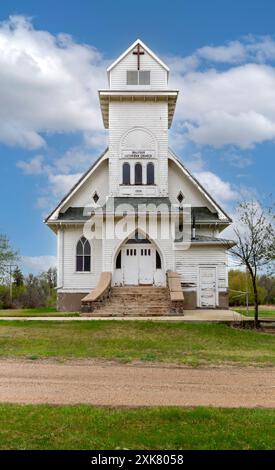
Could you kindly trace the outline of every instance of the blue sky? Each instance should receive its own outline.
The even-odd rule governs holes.
[[[235,204],[242,198],[261,197],[273,191],[274,184],[275,92],[275,44],[274,29],[275,3],[271,0],[260,1],[190,0],[166,2],[141,0],[130,5],[128,1],[49,1],[45,2],[10,0],[0,5],[0,158],[1,165],[0,194],[0,232],[8,235],[13,245],[23,257],[22,266],[25,272],[37,272],[53,263],[56,252],[56,236],[41,222],[44,217],[105,146],[107,134],[103,131],[97,98],[97,89],[106,86],[105,67],[139,37],[171,67],[170,85],[181,90],[171,135],[170,143],[186,164],[226,209],[233,213]]]

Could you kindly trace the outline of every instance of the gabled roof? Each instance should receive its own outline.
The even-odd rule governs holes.
[[[107,69],[108,74],[127,54],[139,44],[142,48],[158,62],[169,74],[170,68],[160,59],[155,55],[153,51],[146,46],[140,39],[137,39],[134,43],[115,60]]]
[[[215,209],[216,210],[218,214],[220,219],[226,223],[230,223],[233,221],[232,220],[228,215],[214,199],[198,180],[194,177],[184,165],[180,159],[173,151],[170,147],[169,150],[169,158],[175,162],[182,170],[187,177],[197,188],[205,197]]]
[[[78,189],[84,181],[85,181],[104,159],[105,156],[108,151],[108,146],[104,151],[95,161],[91,166],[82,176],[66,195],[63,198],[55,208],[46,218],[43,222],[48,223],[56,211],[60,210],[66,203],[71,195],[73,195]]]

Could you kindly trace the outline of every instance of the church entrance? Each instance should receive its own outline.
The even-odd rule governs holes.
[[[160,254],[156,246],[146,237],[137,233],[136,231],[135,235],[128,239],[122,246],[116,257],[115,264],[115,270],[113,280],[113,285],[155,285],[159,286],[167,284]]]
[[[153,261],[155,258],[155,249],[151,245],[143,244],[127,244],[122,250],[123,279],[125,285],[153,284],[154,280],[154,266]]]

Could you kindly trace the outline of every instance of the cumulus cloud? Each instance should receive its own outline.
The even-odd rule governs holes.
[[[17,167],[21,169],[25,174],[34,176],[41,175],[47,178],[47,182],[45,185],[43,190],[46,192],[46,196],[39,196],[36,202],[36,208],[45,208],[56,203],[56,198],[63,196],[71,189],[81,176],[91,165],[97,155],[92,153],[93,152],[77,147],[73,147],[65,152],[64,154],[58,157],[56,156],[50,160],[41,155],[38,155],[27,161],[21,160],[17,162]]]
[[[184,75],[175,75],[172,84],[184,92],[179,97],[176,114],[176,118],[180,125],[180,129],[187,139],[201,145],[209,145],[219,148],[226,145],[234,145],[243,149],[252,148],[255,144],[275,139],[275,69],[271,66],[260,64],[247,64],[220,71],[212,69],[201,72],[191,72]]]
[[[229,201],[236,200],[239,196],[238,192],[234,190],[229,182],[224,181],[218,176],[212,172],[208,171],[201,171],[193,173],[194,175],[210,194],[218,201],[225,201],[225,202]]]
[[[49,185],[53,195],[54,196],[56,197],[64,195],[72,188],[82,175],[81,173],[77,174],[59,174],[55,175],[51,174],[49,176]]]
[[[8,20],[0,24],[0,100],[1,104],[0,113],[0,141],[6,144],[15,145],[31,149],[46,146],[45,133],[54,132],[70,132],[77,131],[95,133],[102,130],[102,124],[99,109],[97,89],[105,85],[106,77],[104,60],[99,52],[93,47],[77,44],[69,35],[59,34],[55,36],[45,31],[35,30],[30,19],[22,16],[11,16]]]
[[[37,174],[41,174],[43,171],[43,164],[44,158],[42,155],[38,155],[34,157],[29,161],[25,161],[21,160],[17,162],[16,166],[21,169],[24,173],[30,175]]]
[[[31,20],[23,16],[13,16],[0,24],[0,103],[0,142],[32,149],[46,146],[47,133],[81,131],[86,143],[91,146],[102,145],[106,140],[106,134],[103,129],[98,100],[97,89],[106,86],[106,63],[101,53],[92,46],[76,43],[71,36],[64,34],[53,35],[46,31],[36,30],[33,26]],[[200,145],[212,145],[219,148],[226,145],[233,145],[248,149],[258,143],[275,139],[275,70],[266,62],[275,60],[275,41],[270,37],[248,37],[221,45],[207,45],[198,49],[190,57],[178,56],[168,58],[171,69],[171,80],[170,85],[179,88],[180,94],[175,117],[175,123],[179,132],[175,131],[173,139],[183,145],[187,138]],[[220,64],[227,65],[220,70],[212,68]]]
[[[184,58],[179,57],[170,59],[174,66],[174,67],[177,72],[189,72],[200,67],[203,62],[207,64],[210,62],[218,64],[239,64],[247,62],[262,63],[269,61],[273,61],[275,58],[275,42],[273,38],[269,36],[259,36],[247,35],[240,40],[230,41],[225,44],[216,46],[212,45],[208,45],[197,49],[193,54]]]
[[[197,54],[198,57],[209,61],[231,63],[239,63],[245,60],[247,53],[245,45],[238,41],[233,41],[224,46],[218,46],[214,47],[208,46],[198,49]]]

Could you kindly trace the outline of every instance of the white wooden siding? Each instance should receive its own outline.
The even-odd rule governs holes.
[[[146,86],[143,85],[134,87],[133,85],[127,85],[126,78],[127,70],[137,70],[137,56],[133,54],[132,50],[128,55],[123,58],[110,72],[110,88],[114,90],[118,90],[137,89],[163,89],[167,88],[167,71],[150,55],[146,52],[140,56],[140,70],[150,70],[151,76],[150,85]]]
[[[92,245],[91,254],[91,272],[76,272],[76,244],[83,234],[82,228],[67,228],[64,232],[64,238],[63,255],[59,252],[59,261],[58,268],[59,272],[58,279],[59,284],[58,287],[60,292],[88,292],[97,285],[102,268],[102,240],[94,240]]]
[[[187,204],[191,204],[193,206],[204,206],[208,208],[213,211],[213,208],[205,197],[187,177],[177,166],[172,160],[169,160],[168,169],[168,180],[169,196],[172,201],[177,201],[177,197],[180,191],[183,193],[184,197],[183,203]]]
[[[199,266],[212,266],[217,268],[218,292],[226,291],[227,287],[227,253],[222,247],[213,247],[209,246],[201,247],[192,247],[188,250],[184,251],[184,250],[175,251],[175,269],[181,276],[183,289],[189,291],[197,291],[199,280]]]
[[[102,162],[99,166],[90,176],[79,188],[73,196],[69,200],[66,205],[62,208],[62,212],[66,211],[68,207],[81,207],[90,206],[92,203],[92,197],[95,191],[96,191],[99,197],[98,204],[103,205],[109,192],[109,170],[108,159],[102,161]]]
[[[160,196],[167,196],[168,192],[168,162],[167,158],[168,154],[168,105],[164,102],[153,102],[110,102],[109,109],[109,118],[110,122],[109,137],[109,173],[110,177],[109,182],[110,192],[112,196],[117,196],[120,194],[121,174],[121,164],[120,160],[121,142],[127,132],[138,127],[146,129],[153,135],[157,145],[156,157],[158,160],[158,172],[157,177],[158,185],[155,195]]]

